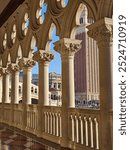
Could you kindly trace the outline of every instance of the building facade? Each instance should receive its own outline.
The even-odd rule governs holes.
[[[61,86],[62,88],[61,84],[62,86],[61,74],[58,74],[54,72],[50,72],[52,73],[49,73],[49,96],[48,94],[49,100],[49,105],[54,106],[61,106],[62,102],[62,91]],[[38,97],[39,93],[38,86],[39,82],[38,81],[38,74],[32,74],[31,92],[31,104],[38,104]],[[23,86],[23,74],[21,71],[20,75],[19,90],[19,100],[21,103],[22,98]],[[10,83],[10,100],[11,98],[11,81]]]
[[[97,45],[95,40],[94,40],[88,36],[88,30],[86,27],[93,23],[95,21],[91,18],[87,19],[88,12],[87,8],[84,6],[83,10],[80,16],[80,26],[77,28],[76,33],[76,39],[82,40],[82,46],[80,50],[80,51],[77,52],[75,56],[75,86],[76,98],[76,102],[79,106],[81,104],[83,107],[83,104],[87,104],[87,101],[91,101],[90,100],[94,101],[99,101],[99,54]]]

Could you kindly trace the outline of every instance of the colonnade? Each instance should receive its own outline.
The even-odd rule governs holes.
[[[99,129],[100,127],[99,136],[99,144],[101,150],[112,150],[112,131],[111,127],[112,121],[110,114],[112,110],[112,70],[111,66],[112,37],[112,20],[108,18],[105,18],[87,27],[89,30],[88,35],[96,40],[98,45],[99,51],[99,66],[100,88],[100,118]],[[0,67],[0,85],[2,85],[2,96],[0,94],[0,98],[2,97],[2,103],[9,103],[18,104],[19,82],[19,73],[20,69],[23,69],[23,104],[31,104],[31,70],[34,65],[36,60],[38,62],[39,70],[39,103],[38,107],[45,106],[49,106],[49,81],[48,72],[49,62],[54,58],[54,54],[50,51],[38,50],[31,59],[27,58],[21,58],[17,64],[10,64],[5,68]],[[61,114],[62,120],[62,130],[61,147],[69,147],[69,132],[68,113],[69,108],[75,108],[75,95],[74,90],[75,92],[74,79],[74,58],[75,54],[81,47],[81,41],[73,39],[66,38],[62,38],[62,39],[55,43],[55,50],[61,54],[62,62],[62,110]],[[9,74],[13,75],[12,76],[12,83],[11,102],[9,100]],[[42,122],[41,121],[42,114],[39,108],[38,122]],[[39,135],[42,129],[39,123]]]

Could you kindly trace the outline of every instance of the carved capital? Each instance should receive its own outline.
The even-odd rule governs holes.
[[[73,55],[81,49],[81,40],[70,39],[68,38],[62,38],[64,39],[59,40],[61,41],[55,42],[54,46],[55,44],[55,48],[53,48],[61,54],[61,55],[65,55],[69,56]]]
[[[54,59],[54,54],[50,51],[40,50],[36,52],[35,51],[33,58],[35,61],[40,62],[49,62]]]
[[[88,35],[95,40],[100,44],[101,43],[108,43],[108,44],[113,41],[113,30],[112,19],[108,18],[103,18],[105,19],[100,20],[97,22],[91,25],[87,26],[88,30],[89,28]]]
[[[20,68],[33,67],[34,66],[36,62],[32,59],[27,58],[23,58],[19,60],[18,64],[20,67]]]
[[[0,68],[0,72],[1,76],[4,75],[9,74],[11,72],[6,68]]]
[[[16,64],[9,64],[8,66],[8,70],[12,71],[10,72],[15,72],[20,70],[20,67]]]
[[[2,76],[3,72],[2,68],[0,66],[0,78]]]

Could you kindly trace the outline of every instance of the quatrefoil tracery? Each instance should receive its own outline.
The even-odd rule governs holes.
[[[13,45],[15,43],[16,37],[16,24],[14,24],[12,29],[11,38]]]
[[[2,42],[4,50],[7,48],[7,33],[5,33],[3,39],[3,44]]]
[[[24,20],[22,24],[22,30],[25,37],[26,35],[28,30],[29,24],[29,17],[28,13],[25,13],[24,18]]]
[[[47,8],[47,6],[45,2],[44,4],[44,0],[40,0],[39,3],[38,10],[37,8],[36,15],[36,19],[37,19],[39,24],[42,24],[44,20],[44,16],[46,12]]]

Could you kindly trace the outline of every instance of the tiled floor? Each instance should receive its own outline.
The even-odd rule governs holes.
[[[58,149],[51,147],[45,144],[40,143],[36,141],[32,138],[30,137],[26,137],[17,132],[11,131],[13,130],[8,129],[2,125],[0,125],[0,150],[58,150]]]

